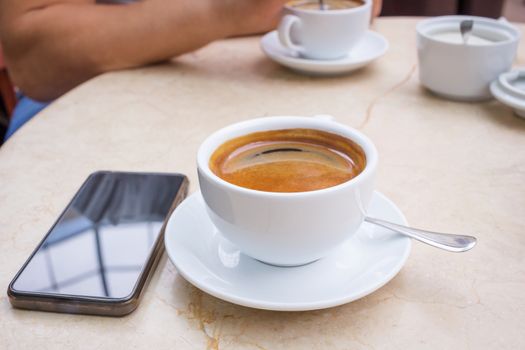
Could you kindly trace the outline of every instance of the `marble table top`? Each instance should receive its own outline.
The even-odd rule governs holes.
[[[234,122],[260,116],[332,114],[341,122],[364,131],[378,146],[380,157],[377,187],[401,208],[411,225],[441,231],[476,234],[480,244],[467,254],[447,253],[416,242],[404,268],[390,283],[367,297],[341,307],[309,312],[272,312],[251,309],[227,303],[203,293],[186,282],[164,256],[136,312],[121,318],[73,315],[17,310],[11,307],[5,293],[0,294],[0,349],[117,348],[185,349],[524,349],[525,341],[525,122],[495,100],[479,103],[452,102],[436,97],[419,87],[415,39],[416,18],[380,18],[373,27],[390,41],[389,53],[368,67],[344,77],[318,78],[300,76],[268,60],[260,50],[258,37],[240,38],[218,42],[165,64],[107,74],[93,79],[60,98],[23,127],[0,150],[0,286],[6,290],[9,282],[89,173],[100,169],[111,170],[178,172],[189,174],[192,192],[198,188],[195,165],[196,150],[205,137],[214,130]],[[525,66],[525,39],[522,40],[516,64]]]

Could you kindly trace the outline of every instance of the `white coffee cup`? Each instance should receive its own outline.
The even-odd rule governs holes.
[[[246,254],[256,259],[273,265],[288,266],[302,265],[316,260],[324,256],[353,235],[363,222],[365,213],[372,196],[378,155],[375,146],[368,138],[358,131],[339,123],[323,118],[281,116],[254,119],[227,126],[209,136],[199,147],[197,159],[199,184],[210,218],[222,235]],[[284,193],[259,191],[245,188],[227,182],[213,173],[209,166],[210,157],[219,146],[230,139],[258,131],[286,129],[305,128],[321,130],[337,134],[350,139],[362,147],[366,157],[366,166],[358,176],[344,183],[328,188],[305,192]]]
[[[515,57],[520,36],[519,31],[505,20],[496,20],[488,18],[471,16],[442,16],[421,21],[417,26],[417,46],[419,61],[419,78],[422,85],[437,94],[451,99],[471,101],[482,100],[492,98],[489,88],[490,83],[498,78],[499,74],[510,70]],[[473,20],[474,24],[471,39],[466,44],[459,40],[460,36],[459,27],[462,20]],[[443,33],[455,33],[457,39],[450,35],[446,41]]]
[[[340,58],[347,55],[356,44],[361,40],[368,29],[370,21],[372,0],[364,0],[362,5],[354,8],[331,10],[317,10],[303,9],[292,6],[302,1],[292,1],[285,6],[284,15],[278,27],[278,36],[282,45],[306,58],[325,60]]]

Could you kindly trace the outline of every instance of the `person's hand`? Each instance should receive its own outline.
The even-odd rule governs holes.
[[[381,12],[382,8],[382,0],[373,0],[372,12],[372,16],[373,18],[379,16]]]
[[[290,0],[225,0],[221,1],[213,0],[218,6],[222,7],[222,13],[225,21],[229,21],[231,26],[231,36],[236,36],[261,33],[274,29],[277,25],[281,15],[282,8]],[[382,0],[373,0],[372,13],[372,18],[379,16],[382,8]]]
[[[222,17],[225,22],[229,22],[231,36],[237,36],[261,33],[269,31],[276,27],[280,18],[283,5],[290,0],[212,0],[218,6],[222,7]]]

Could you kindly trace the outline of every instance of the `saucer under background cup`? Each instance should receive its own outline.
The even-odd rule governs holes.
[[[200,191],[190,196],[174,211],[169,220],[165,232],[165,244],[168,255],[180,274],[188,281],[198,288],[218,298],[240,305],[262,309],[284,311],[302,311],[326,308],[344,304],[368,295],[384,285],[396,275],[404,264],[410,252],[411,242],[409,238],[370,224],[364,223],[355,235],[336,249],[329,255],[315,262],[300,267],[278,267],[265,264],[243,254],[220,234],[209,218]],[[369,215],[403,225],[407,223],[402,213],[390,200],[376,191],[369,206]]]
[[[295,52],[285,47],[280,43],[276,31],[269,32],[261,38],[261,47],[263,51],[269,58],[278,63],[293,70],[304,74],[313,75],[337,75],[351,72],[363,67],[382,56],[386,53],[389,45],[387,40],[381,35],[375,32],[369,30],[355,47],[352,48],[348,55],[339,59],[327,60],[316,60],[301,57]]]

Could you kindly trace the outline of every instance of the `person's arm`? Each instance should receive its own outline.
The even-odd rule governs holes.
[[[14,82],[29,96],[38,100],[50,100],[94,76],[107,71],[138,66],[162,60],[196,49],[216,39],[268,30],[276,23],[284,0],[150,0],[124,5],[109,5],[95,4],[93,0],[0,0],[0,36],[9,70]]]
[[[374,18],[380,15],[382,8],[382,4],[383,0],[373,0],[372,13],[372,17]]]

